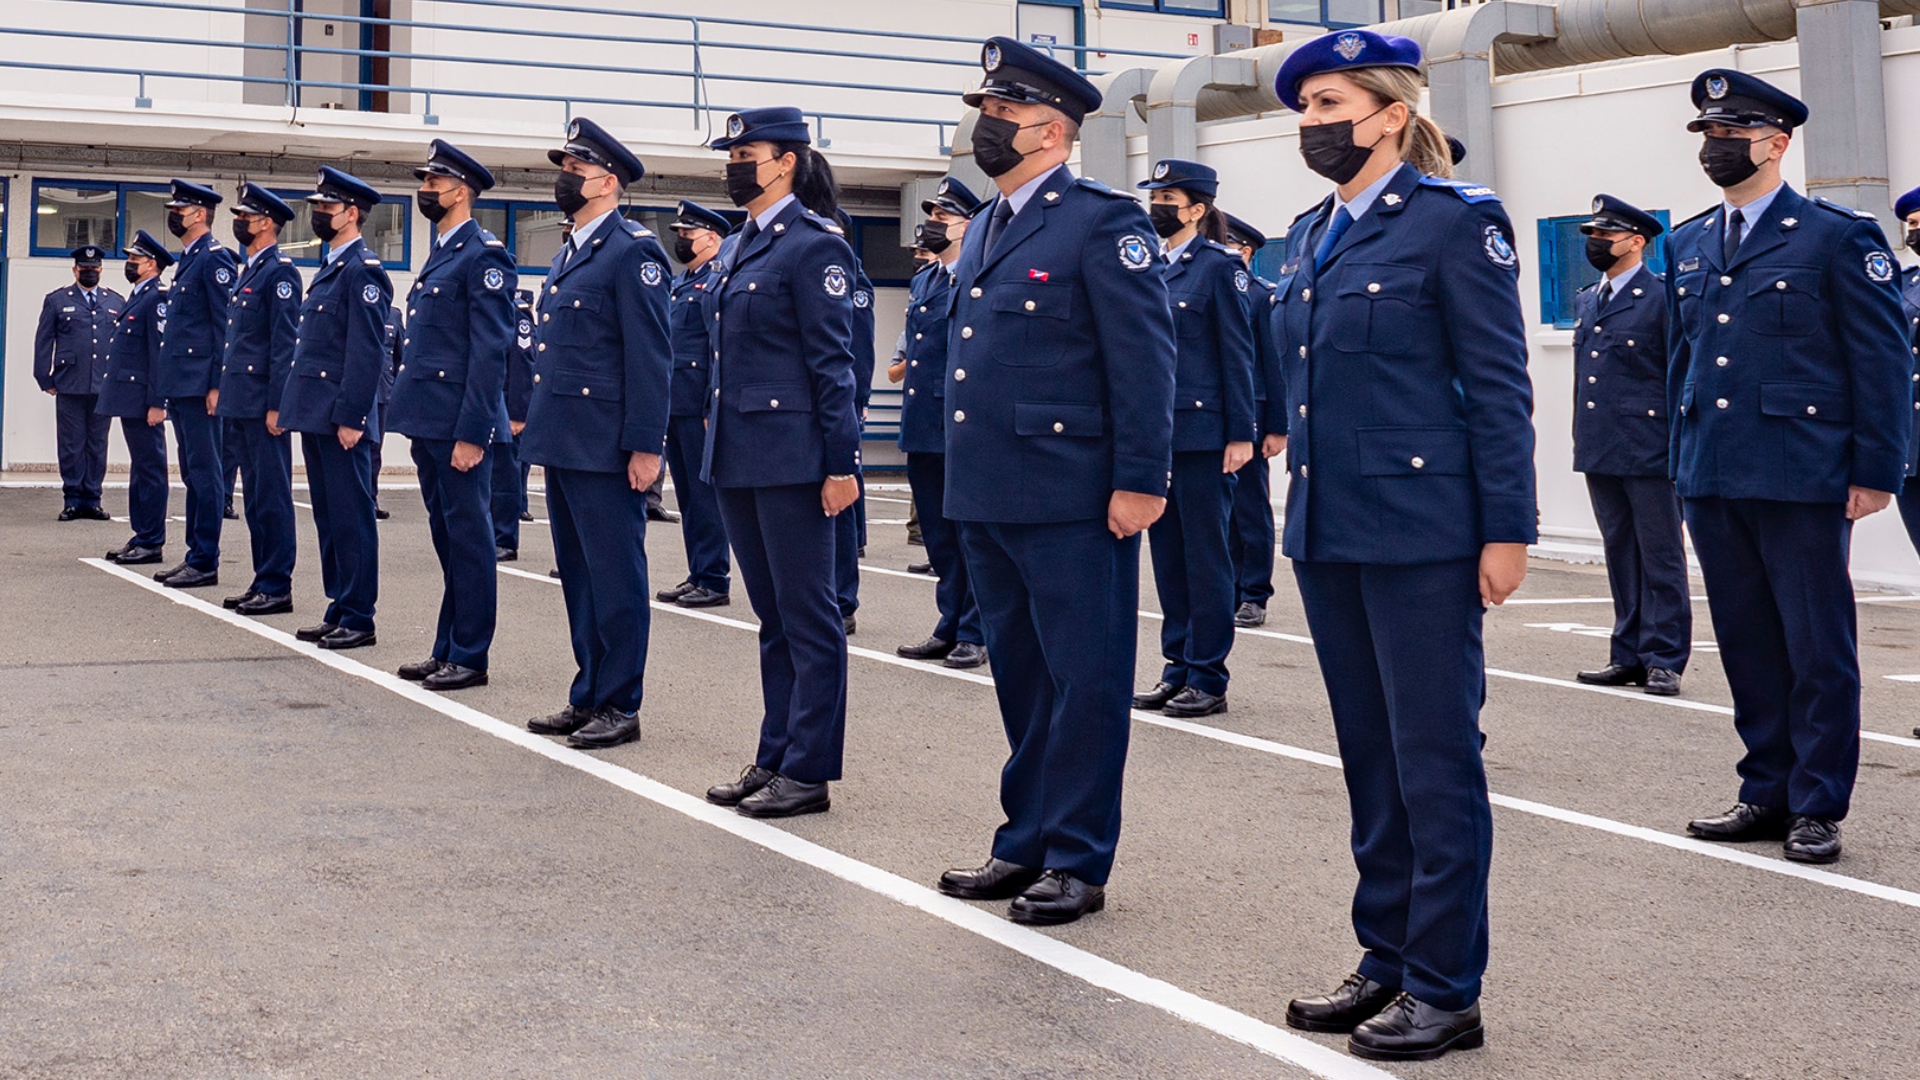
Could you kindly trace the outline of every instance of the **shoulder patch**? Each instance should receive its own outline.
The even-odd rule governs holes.
[[[1517,254],[1508,239],[1496,224],[1489,223],[1483,227],[1483,249],[1490,262],[1504,269],[1514,269],[1518,261]]]
[[[1120,262],[1125,269],[1132,272],[1144,272],[1153,264],[1155,248],[1142,237],[1136,234],[1127,234],[1118,239],[1118,253]]]
[[[1470,204],[1492,201],[1498,201],[1499,197],[1491,188],[1481,185],[1426,176],[1421,176],[1420,186],[1450,190],[1464,201]]]
[[[1092,192],[1112,198],[1138,203],[1136,197],[1130,193],[1118,191],[1098,180],[1088,177],[1077,177],[1076,186]]]
[[[1250,278],[1246,271],[1242,269],[1235,269],[1233,277],[1234,285],[1237,291],[1245,293],[1249,290],[1250,284]]]
[[[217,267],[214,276],[217,282],[223,285],[230,284],[233,278],[232,272],[227,267]]]
[[[1896,274],[1896,267],[1888,253],[1876,250],[1866,255],[1865,268],[1867,279],[1876,283],[1892,283]]]
[[[484,287],[489,290],[497,291],[503,288],[505,283],[505,277],[503,272],[497,268],[490,267],[483,272],[482,278]]]
[[[275,293],[278,298],[282,300],[288,300],[292,298],[294,291],[292,282],[284,280],[276,285]]]
[[[643,284],[650,287],[661,285],[663,274],[661,266],[656,262],[649,260],[642,265],[640,272],[640,277]]]
[[[380,302],[380,289],[375,283],[369,283],[363,287],[361,294],[364,302],[371,304],[376,304]]]
[[[849,288],[849,278],[844,268],[836,264],[825,268],[823,279],[823,288],[827,295],[836,298],[842,298],[847,295]]]

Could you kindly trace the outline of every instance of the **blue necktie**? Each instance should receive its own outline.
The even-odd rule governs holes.
[[[1352,226],[1354,220],[1344,206],[1339,209],[1329,225],[1316,249],[1314,257],[1316,271],[1322,266],[1346,231]]]

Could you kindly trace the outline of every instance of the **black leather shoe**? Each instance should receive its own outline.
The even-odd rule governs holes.
[[[317,641],[319,647],[330,650],[344,650],[375,645],[378,641],[374,630],[355,630],[339,628]]]
[[[138,565],[160,563],[163,558],[163,549],[142,547],[131,542],[106,554],[107,561],[122,565]]]
[[[236,610],[240,614],[253,617],[292,612],[293,607],[290,594],[272,595],[256,593],[252,599],[240,604]]]
[[[1646,675],[1644,692],[1651,695],[1662,696],[1678,696],[1681,689],[1681,680],[1679,674],[1668,669],[1658,668],[1648,668]]]
[[[1836,861],[1841,853],[1840,823],[1834,820],[1795,815],[1791,820],[1790,828],[1783,846],[1783,854],[1789,860],[1803,863],[1824,864]]]
[[[1356,1056],[1373,1060],[1412,1061],[1432,1060],[1450,1051],[1480,1048],[1485,1042],[1478,1002],[1461,1011],[1443,1010],[1422,1002],[1403,992],[1379,1014],[1355,1027],[1347,1048]]]
[[[337,624],[323,622],[316,625],[297,629],[295,635],[298,640],[308,642],[318,642],[338,629]]]
[[[561,577],[560,571],[556,568],[548,570],[548,576],[556,580]]]
[[[62,511],[57,515],[57,521],[62,522],[69,522],[79,519],[79,509],[75,507],[64,507]]]
[[[188,569],[188,565],[185,561],[166,570],[156,572],[152,575],[154,580],[164,584],[167,579]]]
[[[639,740],[641,735],[637,713],[628,713],[606,706],[594,711],[591,721],[568,738],[568,745],[578,749],[607,749]]]
[[[1196,718],[1227,712],[1227,700],[1224,695],[1212,695],[1189,685],[1162,707],[1164,715],[1181,718]]]
[[[76,517],[84,520],[111,521],[113,516],[99,506],[78,507],[75,512]]]
[[[1646,669],[1641,667],[1610,664],[1605,668],[1595,671],[1584,671],[1577,673],[1576,678],[1578,682],[1583,684],[1615,687],[1644,685],[1647,676]]]
[[[942,874],[937,883],[938,890],[943,894],[967,900],[1008,900],[1020,895],[1040,879],[1042,871],[990,856],[984,865],[974,868],[952,868]]]
[[[512,562],[518,560],[517,550],[512,548],[496,546],[496,562]]]
[[[376,501],[375,508],[375,514],[376,520],[384,521],[390,519],[391,515],[389,511],[382,507]]]
[[[1173,685],[1161,680],[1151,690],[1133,695],[1132,708],[1144,710],[1159,710],[1181,693],[1186,687]]]
[[[843,629],[845,636],[851,637],[855,634],[857,627],[855,615],[849,614],[843,617]]]
[[[689,579],[671,588],[656,591],[656,600],[663,603],[675,603],[680,597],[697,588]]]
[[[569,704],[554,714],[529,720],[526,726],[529,731],[536,734],[552,736],[564,736],[571,735],[588,725],[594,717],[593,710],[578,708]]]
[[[450,691],[488,684],[487,672],[448,662],[422,680],[423,688],[435,691]]]
[[[956,644],[943,663],[947,668],[964,669],[976,668],[987,663],[988,657],[983,646],[975,643],[961,642]]]
[[[1236,626],[1247,628],[1259,627],[1266,622],[1266,610],[1264,606],[1249,601],[1239,604],[1234,617],[1234,622]]]
[[[1287,1007],[1286,1020],[1288,1026],[1304,1031],[1345,1034],[1353,1031],[1359,1024],[1376,1016],[1398,997],[1399,991],[1355,973],[1329,994],[1292,1000]]]
[[[533,515],[530,511],[522,511],[519,515],[519,520],[524,523],[532,523],[535,519]]]
[[[1073,922],[1086,915],[1104,909],[1104,887],[1091,885],[1064,871],[1049,869],[1043,871],[1038,880],[1013,900],[1009,909],[1009,917],[1013,922],[1031,925],[1059,925]]]
[[[734,807],[738,813],[754,818],[782,818],[824,812],[830,808],[829,785],[825,783],[804,783],[776,773],[761,789],[741,800]]]
[[[222,516],[224,520],[238,520],[240,516],[235,510],[231,498],[224,503]]]
[[[218,576],[217,569],[203,571],[186,566],[166,577],[161,583],[170,588],[194,588],[210,586],[218,584]]]
[[[651,506],[646,509],[646,519],[653,522],[674,523],[680,521],[680,515],[676,512],[666,510],[662,507]]]
[[[720,592],[703,587],[696,587],[678,598],[675,602],[677,606],[693,609],[727,606],[731,603],[729,593]]]
[[[921,532],[910,532],[907,537],[907,543],[912,546],[924,546],[924,538]]]
[[[707,791],[706,798],[709,802],[723,806],[736,806],[740,801],[764,788],[777,775],[772,771],[750,764],[741,773],[737,781],[712,786]]]
[[[908,573],[929,576],[933,576],[933,568],[930,562],[908,564],[906,568]]]
[[[223,601],[223,607],[229,610],[234,610],[259,595],[256,590],[250,588],[240,595],[226,597]]]
[[[910,659],[923,660],[943,659],[953,652],[956,647],[955,642],[931,636],[923,642],[913,645],[904,645],[896,648],[897,655]]]
[[[431,657],[425,660],[400,665],[396,672],[399,677],[411,681],[421,681],[438,671],[446,665],[445,661]]]
[[[1705,840],[1735,842],[1759,840],[1783,840],[1790,830],[1786,811],[1743,803],[1737,803],[1721,815],[1690,821],[1686,831],[1692,836]]]

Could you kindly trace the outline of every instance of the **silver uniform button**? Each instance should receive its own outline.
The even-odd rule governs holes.
[[[1676,290],[1678,295],[1683,296],[1687,294],[1687,289],[1684,287],[1680,287]]]
[[[1717,366],[1725,367],[1729,364],[1729,360],[1726,356],[1721,356],[1716,358],[1715,362]]]
[[[1817,415],[1817,407],[1812,405],[1808,405],[1805,412],[1809,415]]]
[[[975,287],[970,290],[970,297],[977,299],[983,295],[982,290],[980,287]]]
[[[1590,358],[1598,358],[1600,354],[1596,351],[1590,351]]]
[[[541,375],[535,373],[533,380],[537,385],[541,380]]]
[[[953,414],[953,418],[956,423],[963,422],[965,421],[965,414],[963,410],[956,410]]]
[[[1308,475],[1308,468],[1304,463],[1300,468],[1300,475],[1305,479]]]
[[[916,332],[914,340],[919,341],[923,339],[923,333]]]
[[[1303,288],[1302,293],[1302,300],[1311,300],[1312,291],[1311,288]]]
[[[1307,405],[1301,404],[1298,408],[1298,415],[1304,417],[1307,415],[1308,409]]]
[[[1587,379],[1588,384],[1591,385],[1597,383],[1597,377],[1593,376],[1589,376]]]
[[[971,327],[963,327],[962,334],[963,339],[970,339],[973,335],[973,331]]]
[[[1035,301],[1029,300],[1024,303],[1025,310],[1029,311],[1033,311],[1036,309],[1036,305]],[[1186,306],[1183,301],[1181,304],[1182,307]]]
[[[1053,425],[1053,431],[1056,433],[1064,433],[1064,424],[1061,422],[1055,422]]]
[[[1596,405],[1593,401],[1589,401],[1585,403],[1585,407],[1590,410],[1595,409]]]
[[[1785,290],[1787,287],[1787,283],[1783,280],[1776,282],[1776,290]]]
[[[915,396],[915,392],[914,388],[908,388],[906,392],[908,397]]]
[[[1374,283],[1369,283],[1366,287],[1368,293],[1373,294],[1377,294],[1380,290],[1380,285],[1376,282]]]
[[[537,351],[546,352],[547,344],[543,342],[538,345]]]
[[[1724,398],[1720,398],[1716,400],[1716,407],[1722,409],[1726,409],[1730,406],[1728,400]]]
[[[1722,324],[1726,324],[1730,322],[1730,317],[1727,313],[1722,313],[1717,316],[1717,321]]]
[[[1300,357],[1305,358],[1307,355],[1307,347],[1301,344],[1298,348],[1298,353]]]
[[[1634,339],[1628,339],[1626,344],[1630,347],[1635,347],[1636,343]]]
[[[769,408],[776,409],[779,407],[780,403],[778,399],[770,399]]]
[[[757,282],[750,282],[748,286],[748,291],[756,291],[757,287]]]
[[[960,369],[958,368],[954,370],[953,376],[955,381],[964,381],[967,376],[965,369]]]
[[[1186,301],[1178,301],[1177,306],[1183,309],[1188,306]],[[1032,305],[1030,301],[1028,307],[1031,311]]]
[[[1423,469],[1426,463],[1423,457],[1419,456],[1413,456],[1410,461],[1411,466],[1416,469]]]
[[[1649,409],[1646,414],[1650,417],[1657,417],[1657,412],[1653,409]]]
[[[590,396],[590,388],[584,386],[581,391],[583,396]]]
[[[1732,277],[1724,275],[1719,278],[1720,283],[1724,286],[1728,286],[1732,284]]]

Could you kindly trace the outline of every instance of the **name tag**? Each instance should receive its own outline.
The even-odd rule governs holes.
[[[1699,270],[1702,261],[1698,258],[1692,258],[1680,261],[1678,268],[1680,272],[1685,272]]]

